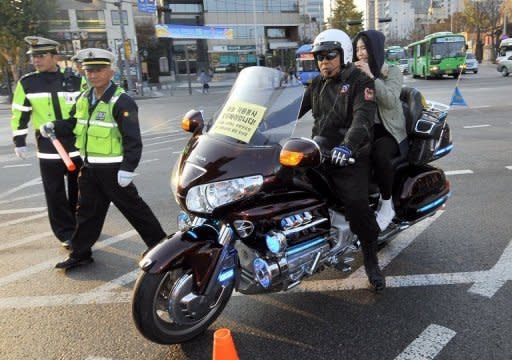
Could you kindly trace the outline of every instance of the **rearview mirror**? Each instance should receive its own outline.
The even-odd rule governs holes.
[[[204,124],[203,114],[202,111],[194,110],[189,110],[185,115],[182,120],[181,127],[182,125],[182,129],[188,132],[193,132],[197,131],[201,132],[202,128],[203,128]]]

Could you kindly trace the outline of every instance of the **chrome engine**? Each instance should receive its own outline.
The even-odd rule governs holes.
[[[259,251],[241,242],[236,244],[242,270],[241,280],[239,286],[239,291],[243,293],[260,293],[266,291],[278,291],[287,290],[299,284],[302,279],[322,270],[326,266],[335,266],[342,269],[350,267],[346,264],[353,259],[343,256],[358,248],[359,244],[356,236],[350,231],[349,226],[343,215],[330,210],[330,220],[326,217],[315,217],[308,212],[285,217],[280,222],[280,228],[268,231],[265,236],[267,252]],[[324,229],[330,223],[331,227],[320,235],[316,235],[301,241],[297,242],[298,235],[313,230],[322,224]]]

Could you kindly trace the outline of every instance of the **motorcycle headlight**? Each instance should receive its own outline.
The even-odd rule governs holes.
[[[245,177],[195,186],[188,191],[186,198],[186,205],[188,210],[197,212],[210,213],[219,206],[224,205],[254,194],[259,191],[263,183],[263,177],[260,175]]]

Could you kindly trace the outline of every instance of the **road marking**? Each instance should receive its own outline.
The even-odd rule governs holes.
[[[147,144],[143,146],[148,147],[155,145],[158,145],[166,143],[176,142],[189,139],[187,138],[189,137],[179,137],[181,138],[177,138],[163,141]]]
[[[3,168],[11,168],[26,167],[30,167],[34,165],[31,164],[21,164],[17,165],[4,165]]]
[[[15,214],[30,212],[38,212],[43,211],[47,209],[46,207],[37,207],[35,208],[26,208],[16,209],[4,210],[0,210],[0,215],[4,215]]]
[[[9,195],[25,188],[28,187],[40,184],[42,183],[42,181],[40,177],[33,179],[18,186],[2,193],[0,193],[0,199],[3,198],[7,197]]]
[[[509,170],[512,170],[512,166],[507,166],[505,167]]]
[[[448,328],[435,324],[431,324],[400,354],[394,360],[433,360],[452,338],[456,335],[456,332]]]
[[[454,170],[452,171],[445,171],[445,175],[447,176],[458,175],[468,174],[472,174],[475,173],[471,170]]]
[[[150,159],[141,161],[139,164],[139,165],[141,164],[153,162],[160,160],[157,158],[153,159]]]
[[[466,126],[462,127],[465,129],[480,128],[485,127],[489,127],[492,125],[488,124],[485,124],[481,125],[476,125]]]
[[[56,262],[57,262],[63,259],[61,257],[57,258],[53,258],[49,260],[29,267],[17,272],[8,275],[0,278],[0,287],[17,281],[21,279],[40,272],[51,269],[53,268]],[[95,251],[96,250],[106,247],[133,236],[138,233],[134,230],[130,230],[130,231],[108,238],[107,239],[97,243],[94,247]]]
[[[47,214],[48,213],[44,212],[43,213],[30,216],[16,219],[17,220],[13,220],[2,223],[0,223],[0,228],[9,226],[17,224],[22,223],[36,219],[47,216]]]
[[[17,201],[24,200],[35,197],[43,195],[42,191],[41,193],[31,194],[32,195],[23,196],[6,200],[1,200],[0,203],[1,204],[13,202]]]
[[[14,242],[4,243],[0,246],[0,251],[1,251],[15,247],[17,247],[31,242],[34,241],[53,235],[53,233],[51,232],[43,232],[45,233],[41,233],[24,238]]]

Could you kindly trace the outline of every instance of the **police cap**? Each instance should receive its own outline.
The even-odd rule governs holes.
[[[114,59],[114,54],[108,50],[96,48],[89,48],[85,49],[82,49],[76,56],[81,59],[81,62],[84,69],[98,68],[103,67],[109,67],[113,65]]]
[[[24,38],[25,42],[29,44],[29,49],[26,54],[40,54],[51,53],[58,54],[58,49],[59,43],[53,40],[42,37],[36,36],[28,36]]]

